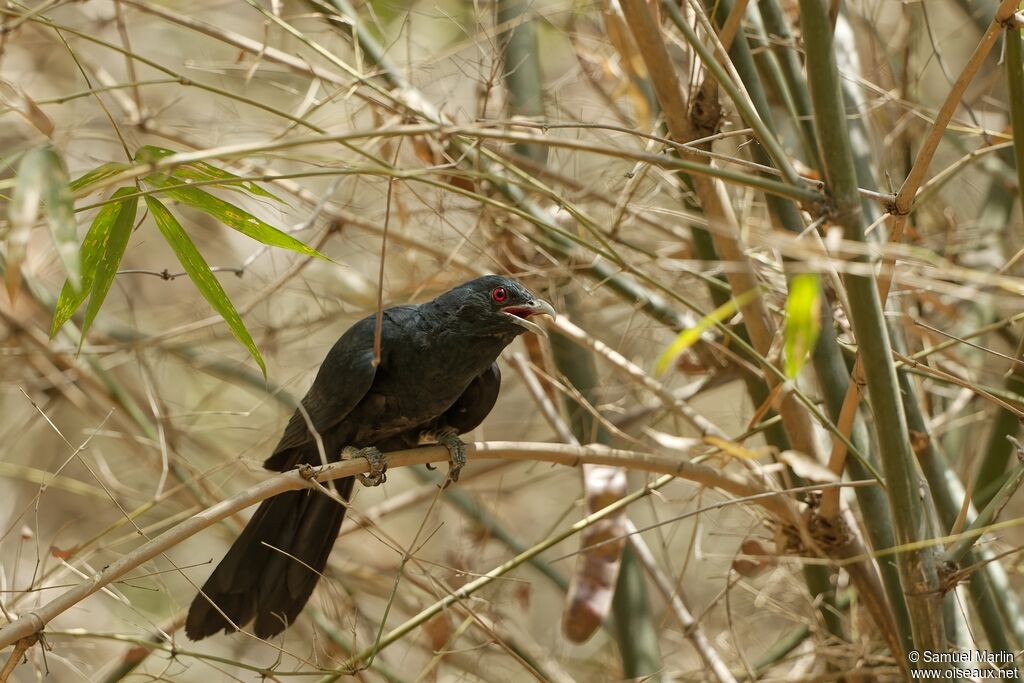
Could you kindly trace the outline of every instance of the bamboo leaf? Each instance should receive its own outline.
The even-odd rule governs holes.
[[[53,243],[62,262],[69,281],[74,289],[81,288],[81,262],[72,194],[67,171],[61,158],[54,149],[46,147],[43,151],[45,168],[44,199],[47,206],[48,222]]]
[[[171,156],[176,153],[172,150],[152,145],[146,145],[141,147],[136,151],[135,160],[141,163],[145,163]]]
[[[814,274],[800,274],[790,278],[784,330],[784,368],[787,378],[795,378],[805,363],[810,352],[814,349],[821,329],[820,308],[821,286],[819,277]]]
[[[90,294],[96,299],[96,275],[102,261],[113,256],[106,253],[108,248],[117,250],[124,231],[123,240],[126,245],[137,210],[137,196],[122,200],[113,201],[102,207],[94,219],[83,241],[81,249],[82,271],[81,287],[76,289],[66,281],[58,297],[50,332],[51,339],[77,310]],[[112,199],[137,193],[135,187],[126,187],[115,191]],[[109,281],[103,289],[95,305],[97,311],[110,286]],[[125,247],[121,245],[115,259],[119,263]],[[83,327],[83,337],[88,325]],[[123,220],[128,227],[120,225]],[[90,298],[90,309],[94,303]]]
[[[736,297],[732,298],[701,319],[694,327],[682,330],[673,342],[658,357],[655,367],[658,374],[664,373],[675,358],[698,341],[705,331],[729,318],[740,308],[759,294],[759,290],[754,288]]]
[[[233,334],[248,350],[266,377],[266,368],[265,363],[251,336],[230,300],[198,250],[176,219],[160,201],[149,194],[146,198],[147,207],[153,215],[158,227],[194,284],[211,305],[224,319]]]
[[[170,176],[184,182],[202,182],[217,181],[216,186],[233,191],[243,191],[255,196],[265,197],[283,204],[283,200],[266,190],[256,183],[248,180],[243,180],[236,175],[205,162],[199,161],[182,165],[169,171]],[[140,161],[164,158],[175,154],[174,150],[148,145],[139,149],[135,158]]]
[[[77,288],[80,284],[81,271],[72,196],[69,187],[68,176],[61,158],[52,147],[40,147],[27,152],[20,162],[9,212],[11,227],[7,242],[7,285],[9,296],[13,299],[20,283],[20,267],[24,258],[32,227],[44,202],[47,209],[47,219],[52,239],[72,286]]]
[[[9,297],[13,301],[20,284],[21,265],[25,256],[31,230],[40,209],[44,192],[45,176],[45,160],[41,149],[33,149],[24,154],[18,166],[13,196],[8,207],[8,214],[11,226],[6,242],[6,285]]]
[[[129,168],[128,164],[113,162],[107,162],[77,178],[70,183],[71,192],[76,192],[105,179],[112,177]]]
[[[328,257],[291,236],[261,220],[247,211],[198,188],[192,187],[178,187],[164,190],[166,195],[186,205],[203,212],[229,227],[266,245],[287,249],[301,254],[320,258],[329,261]],[[146,182],[159,188],[167,187],[172,183],[154,176],[145,178]]]
[[[138,197],[135,188],[121,188],[112,196],[134,195],[118,202],[120,209],[111,225],[104,235],[104,242],[95,244],[90,243],[88,234],[83,244],[83,261],[88,250],[99,251],[98,261],[95,266],[95,271],[91,275],[92,285],[91,292],[83,323],[81,339],[84,340],[85,335],[96,316],[111,286],[131,235],[137,212]]]

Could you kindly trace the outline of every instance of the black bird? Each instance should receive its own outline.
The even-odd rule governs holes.
[[[323,463],[310,423],[317,432],[328,460],[364,456],[371,464],[371,477],[360,477],[364,484],[376,485],[384,481],[382,452],[411,448],[429,440],[447,446],[451,454],[450,481],[455,481],[465,460],[465,447],[458,435],[476,429],[493,407],[499,390],[500,372],[495,361],[503,349],[524,331],[545,332],[528,318],[537,314],[555,315],[552,308],[515,280],[489,275],[464,283],[423,304],[392,307],[383,311],[380,364],[373,366],[376,315],[366,317],[349,328],[328,352],[313,383],[263,467],[276,471]],[[185,626],[186,636],[195,641],[220,631],[231,632],[254,619],[254,633],[261,638],[274,637],[294,622],[309,598],[324,568],[347,509],[326,495],[306,490],[283,493],[263,502],[191,604]],[[349,477],[334,482],[339,497],[349,500],[355,480]]]

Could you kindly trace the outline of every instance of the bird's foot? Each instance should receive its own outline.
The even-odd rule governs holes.
[[[387,462],[380,450],[373,446],[363,448],[345,447],[342,452],[342,459],[349,459],[364,458],[369,464],[370,469],[368,474],[356,474],[357,478],[363,486],[370,487],[378,486],[386,482],[386,476]]]
[[[437,444],[445,446],[448,450],[450,455],[449,464],[449,470],[442,488],[447,488],[450,484],[458,481],[462,468],[467,464],[467,451],[465,443],[461,440],[456,432],[450,431],[446,431],[437,435]]]

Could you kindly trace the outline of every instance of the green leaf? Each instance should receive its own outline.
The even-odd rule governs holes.
[[[701,319],[695,326],[681,331],[675,339],[656,360],[656,372],[660,374],[664,373],[675,358],[698,341],[705,331],[729,318],[740,308],[759,294],[759,289],[756,287],[738,296],[732,298]]]
[[[69,283],[65,282],[60,293],[56,304],[49,334],[51,339],[55,336],[61,328],[75,313],[87,297],[86,288],[91,284],[83,276],[82,291],[74,290]],[[88,268],[87,264],[83,264],[83,269]]]
[[[71,192],[77,192],[82,189],[103,180],[114,176],[129,168],[127,164],[112,162],[108,162],[103,164],[79,177],[74,180],[70,183]]]
[[[808,355],[815,348],[821,328],[820,309],[821,286],[820,279],[817,274],[799,274],[790,278],[784,330],[784,368],[786,376],[791,379],[796,377],[805,363]]]
[[[150,145],[141,146],[136,152],[135,157],[136,162],[147,163],[173,155],[177,152],[169,149]]]
[[[11,226],[6,242],[6,285],[9,297],[12,301],[20,285],[21,266],[26,253],[32,227],[40,209],[44,192],[46,164],[42,149],[31,149],[23,155],[18,166],[13,195],[8,208],[8,214]]]
[[[24,257],[31,229],[37,218],[41,205],[45,203],[47,210],[47,220],[53,241],[72,287],[80,287],[81,269],[77,238],[77,230],[67,172],[60,157],[52,147],[43,147],[28,151],[20,162],[13,196],[9,209],[11,228],[8,238],[8,252],[7,283],[9,295],[13,296],[20,282],[20,265]]]
[[[283,200],[263,188],[254,182],[242,179],[238,176],[202,161],[184,164],[169,171],[169,175],[183,182],[206,182],[217,181],[216,186],[233,191],[244,191],[256,196],[268,198],[283,204]],[[174,150],[152,146],[144,146],[137,151],[136,160],[145,161],[163,158],[175,154]]]
[[[151,195],[146,195],[146,203],[165,239],[174,251],[191,280],[215,310],[222,316],[234,335],[248,350],[266,377],[266,366],[259,351],[236,310],[202,256],[176,219],[160,201]]]
[[[137,208],[137,196],[126,200],[112,201],[101,208],[94,219],[83,241],[81,249],[82,267],[82,287],[77,290],[71,286],[70,282],[65,282],[58,298],[50,331],[51,339],[71,317],[95,288],[95,275],[103,258],[108,258],[107,251],[109,245],[111,249],[117,249],[121,238],[121,231],[126,229],[119,222],[124,221],[127,225],[126,231],[130,234]],[[127,195],[138,194],[134,186],[118,189],[112,196],[112,200]],[[111,284],[107,283],[103,289],[96,306],[97,311]],[[118,263],[124,250],[123,245],[116,254]],[[128,236],[123,236],[125,244]],[[119,237],[112,235],[116,231]]]
[[[266,245],[287,249],[301,254],[329,260],[329,258],[286,233],[266,223],[248,212],[201,189],[192,187],[179,187],[165,190],[166,195],[182,203],[205,213],[227,226]],[[171,182],[151,176],[144,180],[158,188],[169,187]]]
[[[91,242],[88,233],[83,243],[83,262],[89,252],[99,252],[94,272],[89,273],[92,283],[91,292],[83,323],[81,339],[84,340],[85,335],[96,316],[111,286],[126,249],[136,219],[138,199],[136,188],[122,188],[113,194],[112,200],[125,195],[134,195],[117,202],[120,208],[115,219],[102,236],[102,242]]]
[[[45,156],[46,178],[44,198],[47,206],[47,214],[52,240],[64,267],[68,280],[74,288],[81,288],[81,261],[74,210],[74,205],[67,171],[61,158],[51,147],[43,151]]]

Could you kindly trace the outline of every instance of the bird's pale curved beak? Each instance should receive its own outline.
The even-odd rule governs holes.
[[[544,337],[548,336],[545,328],[528,319],[535,315],[548,315],[554,318],[556,313],[552,306],[547,302],[539,299],[534,299],[526,303],[509,306],[502,308],[501,312],[510,317],[512,322],[523,327],[527,330]]]

